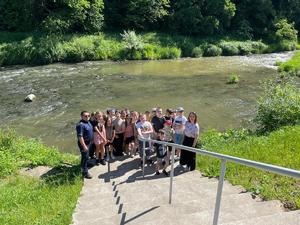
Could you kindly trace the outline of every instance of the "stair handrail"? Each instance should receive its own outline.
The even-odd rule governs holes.
[[[174,161],[175,149],[185,150],[199,154],[209,156],[216,158],[221,159],[221,167],[218,185],[214,214],[213,225],[217,225],[218,223],[219,213],[220,209],[222,192],[223,186],[226,170],[226,165],[227,161],[263,170],[298,179],[300,179],[300,171],[284,167],[274,165],[246,159],[219,153],[208,151],[204,149],[200,149],[186,146],[178,144],[150,139],[140,137],[137,139],[143,143],[142,149],[143,151],[142,159],[143,165],[142,172],[143,170],[143,179],[145,176],[145,156],[146,142],[149,142],[149,146],[152,143],[162,144],[163,145],[172,147],[171,164],[170,182],[169,195],[169,204],[173,203],[172,202],[172,195],[174,171]]]

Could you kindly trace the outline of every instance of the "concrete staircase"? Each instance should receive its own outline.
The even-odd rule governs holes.
[[[168,204],[169,188],[170,179],[162,175],[158,176],[154,175],[154,166],[145,167],[145,179],[143,179],[141,169],[139,168],[140,160],[138,157],[132,159],[124,157],[110,164],[110,171],[108,174],[108,166],[96,166],[90,169],[93,179],[84,181],[84,185],[73,216],[73,225],[121,225],[125,224],[144,225],[211,225],[213,220],[214,207],[218,180],[203,177],[199,171],[188,172],[184,172],[180,166],[175,167],[175,176],[173,182],[173,194],[172,205]],[[250,193],[246,193],[242,187],[238,186],[234,186],[227,182],[224,183],[219,223],[223,225],[300,225],[300,210],[296,211],[285,212],[279,201],[262,201],[259,199],[253,199]]]

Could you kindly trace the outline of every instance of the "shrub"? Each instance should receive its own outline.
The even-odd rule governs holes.
[[[200,47],[195,47],[192,51],[191,56],[197,58],[199,58],[203,56],[203,49],[199,46]]]
[[[210,57],[213,56],[220,56],[222,53],[222,49],[215,45],[211,44],[210,44],[207,46],[206,47],[204,51],[204,54],[202,55]]]
[[[241,55],[248,55],[252,53],[252,47],[251,43],[247,42],[243,42],[245,43],[241,43],[239,46],[239,50]]]
[[[222,50],[222,55],[227,56],[231,56],[240,54],[239,53],[239,49],[237,44],[230,42],[222,42],[219,46]]]
[[[277,46],[278,50],[284,51],[288,51],[295,50],[297,45],[297,31],[294,27],[294,23],[287,23],[289,22],[285,19],[279,19],[275,25],[276,30],[275,33],[275,40],[278,44]]]
[[[124,31],[123,34],[121,34],[122,39],[124,43],[125,48],[128,52],[129,54],[129,58],[133,58],[133,53],[134,55],[136,51],[142,50],[144,45],[143,40],[141,36],[136,34],[135,31]]]
[[[235,84],[239,82],[239,76],[235,74],[232,74],[228,77],[227,84]]]
[[[57,17],[52,16],[48,16],[41,24],[41,30],[47,33],[65,33],[69,31],[71,24],[68,20]]]
[[[263,84],[264,91],[263,95],[259,98],[258,103],[257,115],[254,120],[258,127],[258,131],[263,133],[272,131],[282,126],[290,125],[294,125],[300,122],[300,90],[296,86],[292,84],[291,80],[282,79],[281,82],[269,81]]]
[[[175,47],[171,47],[170,49],[169,47],[169,58],[171,59],[175,59],[180,58],[181,54],[181,50]]]
[[[142,59],[157,59],[157,57],[156,50],[154,46],[150,44],[146,44],[148,45],[145,45],[142,51]]]
[[[252,48],[251,53],[256,54],[261,54],[266,52],[268,48],[268,46],[262,42],[260,41],[252,41],[251,44]]]

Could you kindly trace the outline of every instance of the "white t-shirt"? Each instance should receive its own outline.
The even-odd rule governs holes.
[[[189,137],[194,138],[198,135],[199,135],[199,127],[198,123],[194,124],[187,121],[185,125],[185,129],[184,132],[185,136]]]
[[[187,118],[184,116],[176,116],[174,121],[173,123],[173,127],[175,131],[176,134],[183,134],[184,132],[184,127],[187,121]]]
[[[150,139],[151,135],[151,133],[143,134],[144,133],[142,132],[150,131],[152,127],[152,124],[150,122],[146,121],[145,122],[141,123],[143,122],[139,122],[136,124],[136,128],[139,129],[141,129],[141,132],[143,135],[143,138]]]

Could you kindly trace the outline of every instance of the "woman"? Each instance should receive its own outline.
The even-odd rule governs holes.
[[[188,121],[185,123],[184,136],[183,145],[191,147],[195,147],[197,143],[197,141],[199,134],[199,126],[197,122],[197,116],[195,112],[190,112],[188,117]],[[187,165],[187,167],[190,171],[195,170],[196,162],[196,153],[184,150],[181,150],[180,163],[182,165]]]
[[[113,146],[115,150],[115,155],[118,156],[123,156],[123,143],[124,139],[125,125],[125,121],[121,118],[121,114],[120,111],[116,111],[115,115],[116,117],[117,118],[113,121],[113,125],[115,129],[115,136],[113,144]]]
[[[103,113],[101,112],[96,112],[95,115],[96,121],[98,122],[94,123],[93,129],[94,127],[94,143],[96,147],[96,156],[97,164],[98,166],[100,161],[100,164],[105,165],[104,156],[105,149],[104,147],[106,143],[106,134],[104,124]]]
[[[115,136],[115,129],[112,123],[112,118],[108,116],[107,118],[106,116],[105,124],[106,136],[107,142],[105,146],[106,150],[106,161],[109,161],[110,157],[113,161],[115,158],[113,154],[113,149],[112,144],[114,140]]]
[[[132,116],[131,118],[129,114],[126,116],[125,125],[125,131],[124,135],[125,149],[126,154],[128,154],[132,157],[134,157],[135,153],[135,136],[134,132],[135,128],[134,129],[135,125],[133,122]]]

